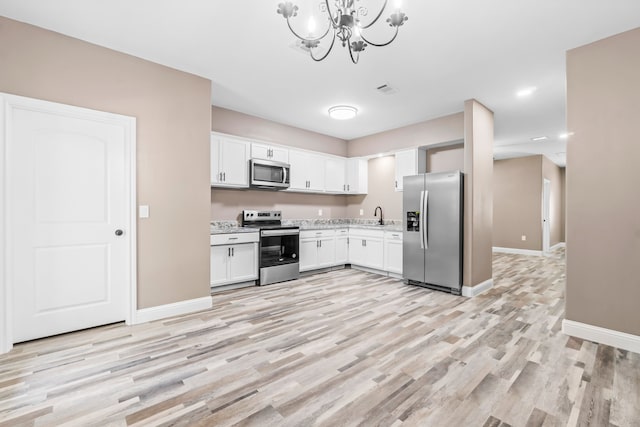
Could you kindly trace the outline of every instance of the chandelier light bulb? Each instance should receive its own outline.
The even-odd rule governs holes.
[[[311,16],[308,21],[308,26],[307,24],[309,36],[311,37],[315,34],[316,28],[316,22],[313,16]]]

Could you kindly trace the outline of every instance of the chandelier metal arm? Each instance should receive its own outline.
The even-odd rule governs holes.
[[[365,38],[363,34],[361,32],[360,36],[365,42],[372,46],[379,47],[383,47],[388,45],[393,42],[396,38],[398,34],[398,27],[395,27],[395,32],[392,38],[388,41],[384,43],[380,44],[375,43]]]
[[[335,43],[336,38],[335,33],[335,28],[331,43],[324,55],[318,58],[317,58],[313,55],[313,51],[314,50],[310,49],[310,55],[313,60],[317,62],[319,62],[325,59],[331,51]]]
[[[359,59],[359,53],[358,51],[355,57],[354,56],[351,44],[348,44],[348,48],[350,56],[351,61],[355,64],[357,64]]]
[[[383,5],[380,11],[373,21],[368,24],[369,25],[363,26],[362,25],[361,29],[366,29],[370,27],[376,23],[383,13],[385,11],[387,3],[387,0],[385,0]]]
[[[328,26],[326,31],[320,36],[316,38],[306,38],[299,35],[291,26],[289,18],[286,19],[289,28],[292,33],[299,39],[303,41],[318,41],[324,38],[329,32],[332,28],[332,25]]]
[[[341,18],[342,12],[339,8],[336,14],[336,18],[334,19],[332,14],[331,12],[331,8],[329,4],[329,0],[325,0],[326,7],[327,9],[327,13],[334,29],[337,29],[340,25]]]

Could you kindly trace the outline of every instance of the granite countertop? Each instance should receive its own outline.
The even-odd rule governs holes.
[[[397,232],[402,230],[402,222],[395,220],[387,220],[383,226],[378,225],[376,220],[348,219],[315,220],[283,220],[283,225],[287,226],[299,226],[301,230],[329,230],[345,228],[353,228],[366,229]],[[244,233],[251,232],[258,232],[260,229],[239,226],[238,221],[227,220],[223,221],[215,221],[211,222],[210,234],[216,234]]]
[[[211,235],[223,234],[244,233],[258,232],[261,231],[257,228],[246,227],[232,226],[231,225],[227,226],[217,226],[211,225],[210,230]]]
[[[369,224],[307,224],[303,225],[299,225],[301,230],[317,230],[330,229],[351,228],[366,229],[386,231],[402,231],[402,225],[396,224],[388,224],[383,225]]]

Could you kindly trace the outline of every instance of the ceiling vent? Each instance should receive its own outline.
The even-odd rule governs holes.
[[[389,95],[397,93],[397,89],[396,89],[387,83],[381,85],[376,88],[377,91],[382,94]]]

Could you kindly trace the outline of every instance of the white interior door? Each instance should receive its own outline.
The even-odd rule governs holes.
[[[550,180],[544,178],[543,185],[543,238],[543,252],[549,252],[550,248]]]
[[[132,152],[134,119],[121,116],[28,99],[21,106],[5,104],[6,132],[6,199],[4,209],[9,227],[4,237],[7,244],[5,285],[12,294],[12,342],[24,341],[128,319],[132,281],[132,244],[135,240],[135,228],[132,216]]]

